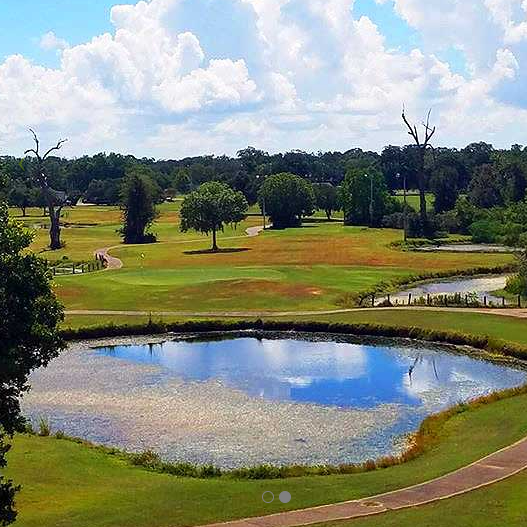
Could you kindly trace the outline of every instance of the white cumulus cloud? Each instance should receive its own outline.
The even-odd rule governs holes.
[[[72,46],[51,31],[41,38],[40,47],[58,52],[61,65],[55,69],[41,66],[20,55],[8,56],[0,66],[0,148],[24,150],[29,125],[53,138],[67,136],[69,156],[111,149],[143,155],[194,155],[207,152],[232,153],[250,143],[266,149],[346,149],[356,146],[373,149],[407,140],[399,117],[403,103],[418,120],[432,106],[438,128],[437,141],[460,146],[472,140],[491,140],[500,145],[520,141],[527,131],[527,97],[522,87],[527,81],[527,0],[375,0],[392,8],[409,30],[418,33],[422,45],[413,49],[390,48],[386,30],[367,16],[357,16],[353,0],[142,0],[133,5],[115,5],[111,11],[112,31]],[[447,50],[454,49],[467,61],[464,69],[444,59]],[[220,5],[226,21],[212,25],[213,8]]]

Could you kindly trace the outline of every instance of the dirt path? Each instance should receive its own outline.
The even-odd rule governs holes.
[[[223,523],[212,524],[205,527],[295,527],[364,517],[422,505],[454,497],[501,481],[527,469],[527,438],[515,444],[454,472],[428,482],[377,496],[336,504],[293,511]],[[268,494],[265,499],[271,499]]]
[[[101,261],[105,262],[105,269],[110,270],[121,269],[123,266],[123,262],[119,259],[115,257],[109,255],[109,251],[115,247],[105,248],[99,249],[94,252],[94,256]]]
[[[421,311],[474,313],[505,316],[514,318],[527,319],[527,309],[514,309],[452,308],[430,307],[413,307],[389,308],[360,308],[314,311],[293,311],[281,312],[263,311],[259,312],[255,311],[204,312],[184,311],[142,311],[96,310],[72,310],[66,311],[66,315],[81,315],[110,316],[114,315],[125,316],[157,316],[161,317],[166,316],[224,318],[237,318],[244,317],[248,318],[263,317],[276,317],[278,318],[296,316],[310,316],[342,314],[374,311],[378,312],[394,310],[410,310]]]

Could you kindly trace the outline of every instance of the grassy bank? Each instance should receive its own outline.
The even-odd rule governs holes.
[[[18,436],[10,453],[8,474],[24,486],[17,503],[21,512],[18,525],[25,527],[40,527],[89,525],[95,527],[154,527],[194,525],[341,501],[372,495],[428,480],[465,465],[512,443],[527,435],[526,394],[455,414],[438,429],[437,439],[421,457],[402,465],[360,474],[304,477],[285,480],[253,481],[218,478],[202,480],[158,474],[132,466],[117,457],[64,440],[31,436]],[[260,496],[267,490],[278,493],[285,489],[292,493],[293,499],[288,505],[279,504],[264,505]]]

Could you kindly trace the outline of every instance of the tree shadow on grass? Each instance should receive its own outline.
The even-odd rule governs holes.
[[[221,254],[238,253],[252,250],[249,248],[221,248],[215,251],[211,249],[202,250],[184,251],[184,254],[189,255],[193,255],[214,254]]]

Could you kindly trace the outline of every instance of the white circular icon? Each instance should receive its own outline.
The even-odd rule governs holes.
[[[291,500],[291,495],[289,492],[285,491],[284,491],[280,493],[279,498],[280,502],[284,503],[285,504],[290,502]]]
[[[273,502],[274,500],[274,495],[273,493],[269,491],[265,491],[262,495],[262,498],[263,502],[268,503],[268,504]],[[269,496],[266,495],[270,495],[270,498],[268,500]],[[266,498],[267,497],[267,500]]]

